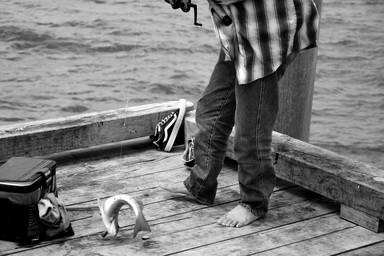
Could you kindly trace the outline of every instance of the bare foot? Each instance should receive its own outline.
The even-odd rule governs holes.
[[[225,215],[220,218],[217,222],[219,225],[231,227],[242,227],[248,225],[254,221],[261,218],[261,216],[257,216],[252,213],[247,209],[241,205],[237,205],[237,206]]]
[[[173,183],[171,184],[160,184],[159,187],[167,191],[172,193],[185,195],[190,196],[192,196],[188,190],[186,188],[183,183],[179,183],[173,184]]]
[[[182,195],[197,202],[201,204],[207,205],[211,205],[214,203],[207,202],[200,200],[192,195],[187,189],[184,185],[183,183],[178,183],[176,184],[160,184],[159,187],[165,190],[174,194]]]

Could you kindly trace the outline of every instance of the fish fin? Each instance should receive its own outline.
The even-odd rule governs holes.
[[[91,222],[94,223],[99,222],[97,221],[102,221],[102,216],[104,213],[104,205],[99,198],[97,198],[97,202],[99,207],[100,213],[101,214],[99,214],[95,212],[92,215]]]
[[[144,206],[143,202],[138,200],[136,200],[139,206],[140,206],[141,212],[143,210]]]
[[[142,231],[146,231],[150,232],[151,230],[147,221],[144,216],[142,212],[140,212],[137,217],[136,220],[133,235],[134,239],[135,238],[138,232]]]
[[[102,216],[104,213],[104,203],[98,198],[97,197],[97,202]]]

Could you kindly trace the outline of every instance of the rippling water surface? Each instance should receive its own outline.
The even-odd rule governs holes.
[[[164,1],[102,0],[0,0],[0,125],[10,124],[124,107],[183,98],[195,102],[205,87],[217,58],[218,43],[213,32],[205,1],[198,0],[198,18],[204,27],[193,27],[193,14],[173,10]],[[380,0],[353,0],[345,1],[327,0],[323,2],[319,51],[310,139],[312,143],[384,169],[384,32],[384,2]]]

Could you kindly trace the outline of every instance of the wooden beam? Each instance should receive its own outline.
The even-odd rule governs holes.
[[[273,137],[272,148],[276,173],[278,177],[308,189],[356,210],[367,214],[377,219],[384,220],[384,171],[369,165],[359,162],[307,143],[276,132],[274,132]],[[196,131],[194,112],[190,112],[186,118],[185,123],[185,138],[193,137]],[[233,149],[234,130],[231,135],[228,142],[227,156],[235,160]]]
[[[354,209],[343,204],[341,204],[340,213],[340,217],[349,221],[357,224],[368,229],[376,232],[379,233],[384,231],[384,221],[379,219],[380,218],[375,217],[363,212]]]
[[[308,142],[309,138],[311,118],[313,93],[314,89],[314,82],[316,67],[317,48],[313,48],[299,53],[293,62],[288,66],[286,71],[279,84],[279,104],[281,111],[279,111],[274,127],[274,130],[300,140]]]
[[[274,130],[281,133],[289,135],[291,137],[307,142],[309,141],[310,127],[311,122],[312,106],[316,70],[318,47],[302,51],[297,55],[293,62],[289,64],[279,84],[279,103],[280,109],[275,123]],[[315,0],[320,15],[323,0]]]
[[[75,149],[83,148],[126,140],[152,135],[155,127],[158,122],[168,114],[178,108],[178,101],[171,101],[171,102],[151,104],[87,114],[78,115],[67,117],[12,125],[4,126],[0,126],[0,161],[5,161],[14,156],[40,156]],[[193,110],[193,103],[187,102],[187,111]]]

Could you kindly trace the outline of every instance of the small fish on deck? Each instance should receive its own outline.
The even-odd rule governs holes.
[[[123,194],[118,195],[108,198],[103,204],[99,198],[98,202],[101,213],[102,220],[107,230],[101,235],[104,237],[108,234],[114,236],[116,236],[119,230],[118,219],[118,215],[120,210],[122,206],[127,205],[134,211],[136,216],[136,220],[133,235],[134,239],[139,231],[146,231],[150,232],[151,230],[142,212],[143,206],[141,202],[136,200],[130,196]]]
[[[150,232],[151,230],[148,223],[143,214],[143,205],[141,201],[137,201],[132,197],[128,195],[124,194],[119,194],[109,198],[103,203],[98,197],[98,206],[68,206],[65,208],[69,211],[81,211],[85,210],[87,211],[100,210],[101,218],[106,229],[101,235],[103,237],[107,236],[108,234],[112,236],[116,236],[120,228],[118,224],[118,216],[121,208],[125,205],[127,205],[135,212],[136,218],[133,235],[133,239],[141,231],[145,231]],[[147,234],[141,238],[145,240],[149,239],[149,236]]]

